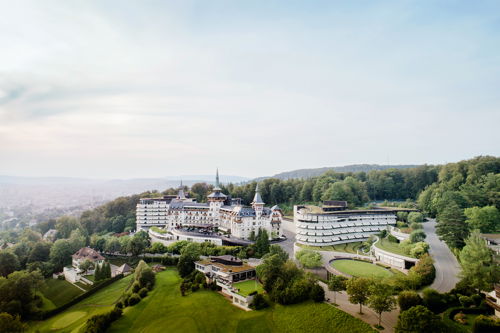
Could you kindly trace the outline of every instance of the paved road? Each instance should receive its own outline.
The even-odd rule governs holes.
[[[459,281],[458,274],[460,271],[460,267],[456,258],[445,243],[439,239],[435,232],[436,221],[432,219],[429,222],[423,223],[424,230],[427,236],[425,241],[430,245],[430,253],[434,260],[434,265],[436,269],[436,277],[433,283],[430,287],[440,292],[447,292],[454,288],[455,284]]]

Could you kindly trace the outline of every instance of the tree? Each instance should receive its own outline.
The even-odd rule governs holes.
[[[336,293],[339,292],[346,290],[346,284],[347,278],[343,276],[339,275],[332,275],[328,281],[328,286],[329,290],[334,292],[334,303],[336,303]]]
[[[30,251],[27,262],[29,263],[38,261],[43,262],[49,260],[51,245],[50,243],[42,242],[36,242]]]
[[[417,222],[419,223],[423,222],[423,214],[419,212],[411,212],[407,215],[407,219],[408,223],[412,223]]]
[[[410,224],[410,228],[414,230],[421,229],[423,229],[423,225],[422,224],[417,222],[414,222]]]
[[[314,251],[303,249],[296,253],[296,259],[301,263],[303,267],[310,268],[320,267],[322,263],[322,257],[320,253]]]
[[[289,257],[287,252],[280,246],[275,244],[274,244],[269,247],[269,252],[261,258],[264,259],[265,259],[271,256],[277,255],[283,262],[286,262],[287,261]]]
[[[269,252],[270,243],[269,240],[269,236],[266,229],[259,228],[257,236],[257,239],[255,243],[255,247],[256,255],[257,257],[261,257],[267,253]]]
[[[64,239],[58,239],[53,245],[50,251],[50,255],[49,256],[52,263],[54,264],[56,271],[60,271],[65,266],[71,263],[71,256],[74,252],[72,246],[68,240]]]
[[[409,309],[414,306],[423,304],[422,303],[422,299],[417,292],[416,292],[412,290],[405,290],[401,292],[400,293],[398,297],[398,304],[401,312]]]
[[[397,212],[397,215],[396,213],[398,220],[399,220],[403,222],[407,222],[408,220],[409,213],[404,211],[399,211],[401,212]]]
[[[102,270],[101,265],[97,264],[95,268],[94,275],[94,279],[95,281],[99,281],[103,279],[102,276]]]
[[[310,298],[315,302],[323,302],[325,298],[325,292],[323,288],[321,286],[316,283],[315,283],[311,286],[310,293]]]
[[[116,237],[109,237],[109,238],[105,240],[105,244],[104,249],[105,247],[106,252],[111,253],[119,252],[121,249],[121,245],[120,240]]]
[[[200,252],[200,248],[199,244],[195,243],[190,243],[180,251],[181,253],[177,267],[181,277],[184,277],[190,274],[194,269],[194,262],[199,260]]]
[[[409,239],[411,243],[423,242],[426,237],[426,235],[424,231],[422,230],[415,230],[411,232]]]
[[[467,236],[468,232],[467,226],[465,223],[465,218],[462,209],[454,202],[452,202],[444,208],[442,212],[438,215],[438,219],[439,223],[437,225],[436,230],[441,240],[444,240],[450,247],[455,248],[462,248],[464,245],[464,240]]]
[[[94,268],[94,264],[89,260],[88,259],[79,265],[79,268],[82,272],[83,270],[84,275],[86,274],[88,270]]]
[[[418,305],[400,313],[397,324],[395,328],[395,333],[430,333],[428,332],[437,333],[444,332],[442,324],[438,316],[433,313],[428,309],[424,306]]]
[[[56,220],[56,229],[58,232],[60,237],[63,238],[69,238],[72,231],[76,229],[81,228],[81,226],[78,220],[74,217],[66,216],[62,216]]]
[[[9,251],[0,251],[0,276],[4,276],[5,277],[9,275],[11,273],[19,269],[20,265],[18,258],[15,254]]]
[[[5,312],[1,312],[3,313],[0,313],[0,332],[11,332],[9,333],[25,332],[28,328],[27,324],[22,323],[19,316],[13,316],[10,314]]]
[[[393,293],[392,287],[384,283],[378,281],[374,281],[370,287],[370,294],[368,298],[368,306],[372,309],[378,314],[379,318],[378,325],[381,326],[381,321],[382,313],[391,311],[396,308],[396,298],[392,295]]]
[[[466,208],[464,212],[467,218],[465,222],[468,224],[471,230],[477,229],[484,233],[493,233],[500,230],[500,213],[495,206],[487,206],[480,208],[478,207]]]
[[[465,242],[465,245],[459,255],[461,268],[462,268],[460,276],[467,281],[471,287],[480,290],[489,290],[492,284],[498,276],[498,266],[494,263],[493,256],[490,249],[486,245],[485,241],[481,238],[480,234],[476,229]]]
[[[370,287],[373,281],[367,278],[353,278],[348,280],[346,284],[346,289],[349,296],[349,302],[355,304],[359,304],[360,308],[359,314],[363,314],[362,309],[362,305],[366,304],[371,292]]]

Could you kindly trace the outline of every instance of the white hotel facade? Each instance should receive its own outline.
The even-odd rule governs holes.
[[[294,206],[294,222],[296,229],[296,242],[300,244],[311,246],[325,246],[364,241],[368,239],[372,234],[376,234],[385,229],[396,224],[396,210],[388,209],[348,210],[346,201],[326,201],[322,207],[307,205],[298,205]]]
[[[187,197],[181,187],[177,196],[165,196],[161,198],[141,198],[136,209],[136,220],[137,230],[144,230],[154,226],[170,231],[175,231],[187,226],[200,227],[216,227],[220,230],[224,231],[237,238],[248,239],[253,232],[257,234],[259,229],[266,230],[271,238],[279,238],[282,234],[281,225],[283,213],[277,205],[271,208],[265,207],[257,186],[254,198],[250,207],[244,206],[238,201],[232,200],[222,192],[219,186],[219,178],[217,172],[216,185],[211,194],[207,196],[207,203],[199,203],[192,199]]]

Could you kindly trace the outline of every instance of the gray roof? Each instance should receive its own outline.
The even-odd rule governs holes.
[[[208,194],[208,198],[225,198],[223,199],[227,198],[227,196],[221,192],[219,191],[221,190],[216,190],[216,191],[212,193],[209,196]]]
[[[260,195],[258,184],[257,185],[255,190],[255,194],[252,204],[264,204],[264,203]]]
[[[183,209],[187,207],[200,208],[209,208],[209,204],[207,203],[187,202],[180,202],[176,201],[175,203],[174,201],[170,203],[169,208],[172,209]]]

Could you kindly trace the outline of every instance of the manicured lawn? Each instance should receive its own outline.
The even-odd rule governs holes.
[[[46,287],[42,291],[45,297],[53,303],[57,307],[64,305],[77,296],[84,292],[65,280],[49,279],[45,280]]]
[[[366,262],[359,261],[353,260],[336,260],[331,263],[332,267],[344,273],[357,277],[379,277],[383,278],[392,276],[392,273],[388,270],[376,265]]]
[[[239,294],[243,296],[247,296],[251,293],[255,291],[259,292],[257,293],[262,293],[263,291],[262,285],[256,280],[250,280],[246,281],[240,282],[233,284],[233,286],[239,289]]]
[[[217,332],[229,333],[234,332],[248,333],[253,332],[299,332],[303,333],[312,332],[375,332],[369,325],[325,303],[316,303],[308,302],[296,305],[286,306],[276,305],[266,310],[246,312],[234,306],[223,296],[213,291],[205,290],[200,290],[183,297],[180,293],[179,287],[181,280],[176,270],[170,268],[157,274],[156,286],[150,294],[137,305],[125,309],[124,316],[112,324],[108,332],[204,332],[208,333]]]
[[[49,332],[69,332],[73,331],[77,332],[85,323],[93,315],[107,312],[111,310],[115,303],[121,296],[123,292],[129,285],[133,275],[130,275],[118,281],[117,281],[71,307],[65,311],[44,321],[29,322],[30,331]]]
[[[379,241],[380,242],[375,243],[375,246],[383,250],[397,254],[409,257],[413,257],[412,256],[407,254],[403,251],[399,245],[399,243],[391,242],[388,240],[384,238]]]

